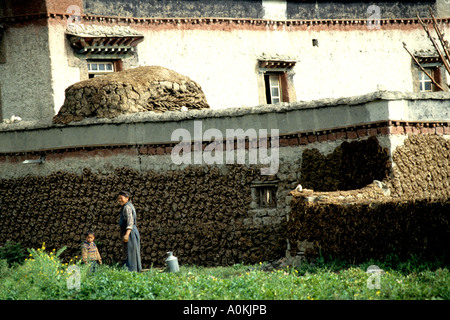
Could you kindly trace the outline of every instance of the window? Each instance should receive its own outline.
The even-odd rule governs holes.
[[[259,191],[258,200],[257,204],[261,207],[276,207],[276,188],[274,187],[259,187],[258,190]]]
[[[280,75],[276,74],[266,74],[265,77],[266,95],[266,99],[268,104],[272,104],[277,103],[282,101],[281,86]]]
[[[419,91],[421,92],[425,92],[440,91],[440,88],[435,85],[432,81],[426,74],[426,73],[419,69]],[[429,68],[424,67],[425,70],[434,78],[436,82],[440,85],[442,84],[442,81],[440,73],[440,68],[438,67],[432,67],[434,68],[428,67]]]
[[[288,77],[286,73],[282,72],[275,73],[273,72],[266,72],[264,76],[265,94],[265,102],[268,104],[273,104],[281,102],[289,102],[293,100],[290,99],[289,88],[293,86],[288,84]]]
[[[255,182],[251,184],[253,201],[255,203],[257,208],[276,208],[277,204],[277,200],[276,195],[277,193],[278,181],[271,181],[267,182]]]
[[[432,82],[430,78],[421,70],[419,70],[419,88],[420,92],[423,92],[432,91]],[[430,69],[425,69],[431,76],[432,74],[432,70]]]
[[[414,67],[412,70],[413,71],[413,89],[415,92],[433,92],[433,91],[440,91],[447,87],[447,80],[445,75],[446,74],[445,68],[443,67],[443,64],[439,56],[438,56],[432,52],[419,52],[419,54],[415,56]],[[422,68],[426,70],[426,73],[416,65],[416,63],[419,63]],[[433,78],[437,84],[434,83],[426,73],[430,74],[431,77]]]
[[[99,61],[88,61],[87,66],[88,64],[88,70],[89,78],[91,78],[107,74],[115,71],[114,63],[113,62]]]
[[[294,87],[292,79],[294,74],[292,70],[296,62],[292,60],[259,60],[259,76],[258,80],[259,86],[259,92],[260,96],[259,101],[262,104],[273,104],[281,102],[290,102],[296,100]]]

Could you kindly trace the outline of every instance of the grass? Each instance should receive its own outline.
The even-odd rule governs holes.
[[[37,250],[29,250],[30,256],[21,264],[8,265],[6,260],[0,260],[0,299],[5,300],[40,300],[132,300],[136,299],[155,300],[295,300],[418,300],[433,299],[448,300],[450,296],[450,280],[448,268],[441,262],[426,262],[414,257],[407,261],[388,261],[376,263],[372,261],[358,265],[351,265],[343,261],[319,262],[314,266],[306,263],[298,268],[289,267],[267,271],[267,264],[248,265],[238,264],[228,267],[219,267],[211,268],[181,265],[179,273],[169,273],[157,268],[152,268],[141,273],[129,272],[116,265],[100,265],[96,273],[90,273],[87,266],[75,259],[69,263],[62,263],[58,257],[62,250],[46,252],[44,246]],[[367,267],[375,263],[386,272],[380,275],[380,287],[370,289],[367,284],[370,274],[366,273]],[[66,271],[72,264],[80,269],[80,288],[68,289],[67,278],[74,276]]]

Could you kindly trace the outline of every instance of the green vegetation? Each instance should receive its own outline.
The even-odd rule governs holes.
[[[349,300],[412,299],[416,300],[433,299],[449,300],[450,296],[450,280],[448,268],[442,261],[426,262],[414,257],[407,261],[400,261],[393,256],[382,262],[369,261],[365,264],[353,265],[340,261],[326,261],[319,259],[314,266],[306,263],[300,267],[270,268],[268,263],[253,265],[237,264],[233,266],[211,268],[181,265],[179,273],[170,273],[158,268],[152,268],[141,273],[129,272],[116,265],[100,265],[95,273],[90,272],[88,266],[83,265],[78,257],[64,264],[58,257],[64,249],[47,252],[44,245],[39,250],[28,249],[29,255],[23,262],[10,265],[6,259],[0,260],[0,299],[41,299],[108,300],[149,299],[232,300],[243,299],[248,300],[289,299],[324,300],[340,299]],[[367,284],[370,276],[366,271],[369,265],[377,265],[386,272],[380,275],[380,287],[370,289]],[[80,271],[80,288],[68,288],[67,279],[75,275],[68,272],[68,268],[73,265],[78,266]]]
[[[26,256],[25,251],[22,247],[20,243],[14,243],[10,241],[7,241],[4,246],[0,247],[0,260],[5,259],[10,267],[14,264],[18,263],[22,263],[24,259]]]

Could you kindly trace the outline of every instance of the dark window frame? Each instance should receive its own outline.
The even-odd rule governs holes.
[[[258,209],[267,208],[277,208],[277,201],[278,181],[267,181],[265,182],[254,182],[251,184],[253,200],[256,204]]]
[[[265,87],[266,99],[267,103],[270,104],[281,102],[290,102],[289,99],[288,81],[286,72],[282,72],[278,71],[279,72],[265,72],[264,75],[264,83]],[[270,81],[270,77],[278,77],[278,83],[279,93],[278,98],[279,96],[279,101],[275,102],[273,102],[273,97],[271,91],[272,86],[271,85]]]
[[[280,102],[292,102],[296,100],[295,87],[293,81],[293,74],[294,76],[293,68],[295,67],[296,61],[292,60],[272,60],[258,60],[258,73],[261,80],[258,80],[260,84],[259,95],[260,93],[260,103],[273,104],[272,97],[270,90],[270,85],[269,76],[278,76],[278,81],[280,93]]]
[[[419,56],[415,58],[420,64],[436,81],[441,87],[445,88],[448,86],[446,76],[446,71],[440,58],[436,56],[429,56],[423,57]],[[431,84],[431,90],[421,90],[421,83],[423,83],[422,75],[427,78],[426,74],[424,74],[420,67],[419,68],[413,60],[412,61],[413,91],[416,92],[437,92],[442,90],[434,84],[430,78]]]

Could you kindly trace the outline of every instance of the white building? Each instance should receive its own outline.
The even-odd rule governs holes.
[[[112,72],[144,65],[160,65],[190,77],[201,85],[210,106],[214,109],[260,105],[269,103],[303,101],[360,95],[380,90],[411,92],[423,90],[437,90],[417,67],[403,46],[403,42],[422,59],[433,46],[414,14],[429,18],[428,6],[432,7],[444,32],[449,32],[450,7],[445,0],[431,1],[383,1],[374,6],[366,1],[348,3],[332,1],[246,0],[209,1],[139,0],[133,1],[111,0],[65,0],[15,1],[9,0],[0,2],[0,119],[9,119],[12,115],[19,116],[24,120],[49,119],[57,113],[64,100],[64,90],[71,84],[105,72]],[[448,82],[448,75],[437,57],[432,55],[427,68],[434,69],[444,87]]]

